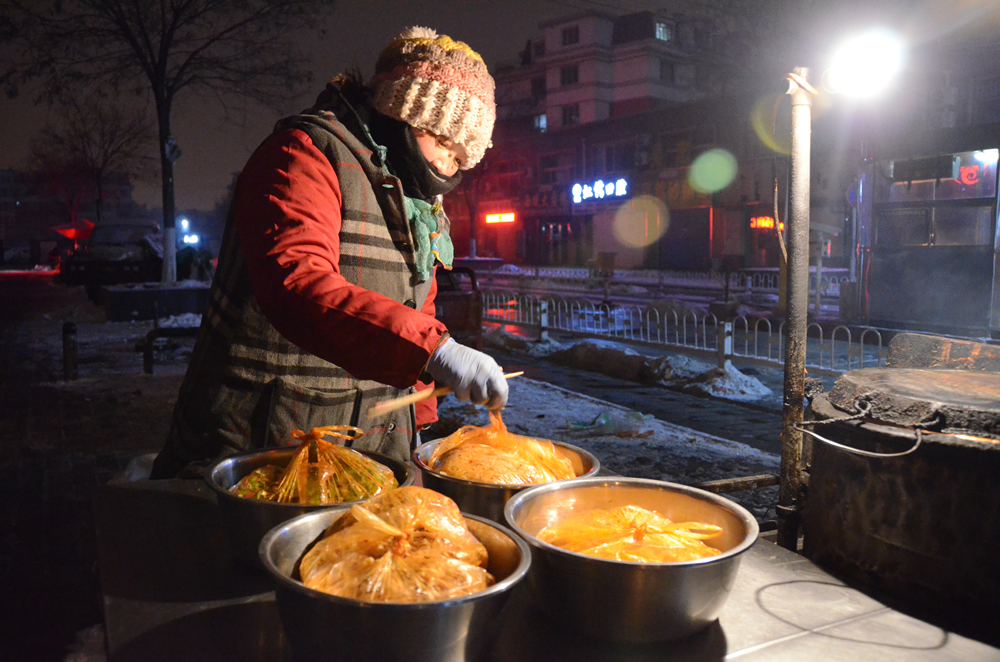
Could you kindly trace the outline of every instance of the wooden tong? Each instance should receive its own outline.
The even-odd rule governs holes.
[[[452,392],[451,387],[441,387],[433,389],[427,389],[410,394],[391,400],[385,401],[378,403],[369,409],[367,413],[369,418],[386,414],[408,406],[429,398],[442,396]],[[524,374],[523,370],[518,372],[508,373],[504,375],[507,380]]]

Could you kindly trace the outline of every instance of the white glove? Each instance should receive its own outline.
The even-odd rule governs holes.
[[[427,371],[434,379],[437,384],[450,387],[460,400],[481,404],[492,410],[502,409],[506,404],[508,397],[508,385],[501,369],[493,358],[481,352],[458,343],[449,337],[432,355],[427,366]]]

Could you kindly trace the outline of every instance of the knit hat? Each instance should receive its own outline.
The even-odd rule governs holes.
[[[494,81],[480,55],[463,42],[455,41],[428,28],[412,27],[403,32],[383,50],[376,64],[376,73],[370,83],[374,108],[385,115],[446,138],[465,147],[468,157],[460,169],[467,170],[479,163],[489,145],[496,117]]]

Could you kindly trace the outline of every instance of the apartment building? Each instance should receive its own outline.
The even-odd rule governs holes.
[[[529,40],[516,62],[496,67],[498,121],[492,150],[450,203],[449,212],[454,218],[476,217],[477,254],[520,264],[585,266],[613,259],[618,268],[707,270],[724,263],[743,266],[776,266],[777,252],[772,196],[775,162],[770,149],[753,134],[753,117],[758,99],[725,97],[706,56],[712,49],[712,30],[704,20],[647,12],[618,16],[587,11],[541,24],[539,35]],[[729,183],[716,189],[692,186],[689,174],[696,157],[715,149],[737,164]],[[460,253],[467,244],[466,224],[457,223],[454,234]]]

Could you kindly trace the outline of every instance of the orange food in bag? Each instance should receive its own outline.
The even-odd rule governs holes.
[[[372,602],[420,602],[454,598],[483,590],[494,583],[494,578],[486,569],[488,559],[486,547],[469,531],[457,505],[448,497],[422,487],[411,486],[395,489],[353,507],[330,527],[323,539],[304,555],[300,564],[302,582],[309,588],[343,597]]]
[[[466,480],[505,485],[519,485],[543,483],[576,477],[571,461],[559,453],[552,442],[521,436],[509,432],[499,415],[490,411],[490,425],[484,427],[466,426],[440,441],[428,463],[430,468],[450,476]]]
[[[329,504],[363,500],[397,487],[398,483],[390,468],[352,449],[325,441],[323,435],[354,441],[365,433],[353,426],[326,426],[314,428],[308,433],[298,430],[293,432],[293,438],[300,442],[298,450],[286,468],[268,464],[245,476],[230,490],[238,496],[282,503]]]
[[[621,561],[647,563],[660,563],[692,560],[720,554],[720,550],[707,545],[702,541],[720,535],[723,529],[715,525],[694,522],[674,523],[656,513],[637,506],[628,505],[617,508],[592,510],[572,516],[539,532],[539,540],[567,550],[599,558]]]

